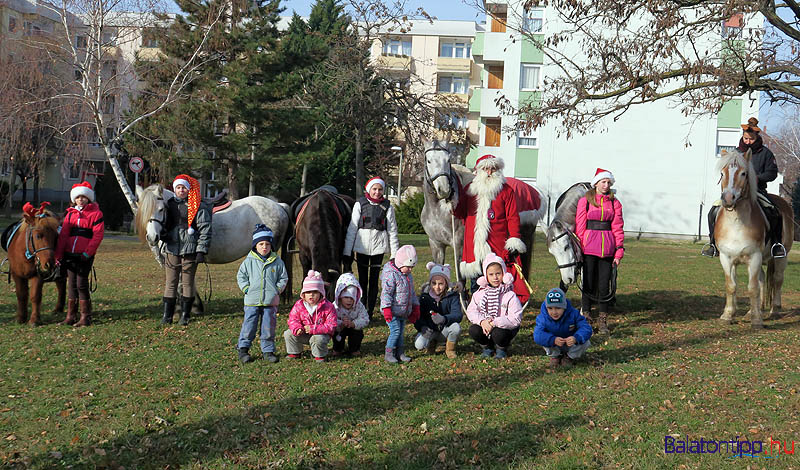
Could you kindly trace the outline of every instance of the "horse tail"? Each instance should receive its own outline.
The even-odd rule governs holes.
[[[291,209],[289,205],[284,203],[279,203],[280,207],[283,209],[287,216],[287,226],[281,242],[280,251],[281,249],[281,259],[284,263],[284,265],[287,275],[288,281],[282,295],[284,303],[291,303],[293,297],[292,293],[293,273],[293,262],[294,258],[293,254],[290,250],[291,239],[294,238],[294,230],[295,226],[293,218],[291,215]]]

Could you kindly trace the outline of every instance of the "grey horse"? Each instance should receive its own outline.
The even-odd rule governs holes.
[[[590,189],[590,185],[587,181],[574,184],[557,198],[555,215],[546,231],[546,241],[548,250],[556,259],[561,276],[561,288],[565,290],[576,281],[579,274],[580,262],[582,258],[581,245],[574,233],[578,200]]]

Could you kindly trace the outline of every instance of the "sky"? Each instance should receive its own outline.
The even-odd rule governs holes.
[[[478,10],[473,6],[469,6],[462,0],[407,0],[407,6],[410,11],[422,6],[429,15],[434,16],[441,20],[461,20],[484,21],[485,15],[479,14]],[[282,0],[281,5],[286,7],[286,11],[281,15],[290,16],[293,10],[302,16],[309,16],[311,7],[316,2],[313,0]]]

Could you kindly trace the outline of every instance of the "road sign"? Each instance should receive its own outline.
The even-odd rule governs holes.
[[[142,158],[138,157],[132,157],[129,161],[129,169],[133,172],[138,174],[139,173],[143,170],[144,166],[144,162]]]

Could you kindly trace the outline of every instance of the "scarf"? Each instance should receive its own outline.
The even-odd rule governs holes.
[[[434,299],[435,302],[439,303],[446,292],[443,292],[443,294],[439,296],[434,293],[433,290],[429,289],[428,293],[432,299]]]
[[[500,286],[496,287],[487,286],[484,290],[485,294],[481,301],[480,310],[484,318],[494,318],[500,315],[502,298],[505,293],[511,290],[512,285],[502,284]]]
[[[760,134],[755,141],[751,144],[745,144],[741,137],[737,148],[740,152],[745,153],[749,149],[754,153],[759,151],[763,146],[763,141]]]
[[[317,304],[313,305],[310,304],[305,301],[303,301],[303,303],[308,313],[313,322],[313,319],[314,315],[321,300]]]
[[[385,199],[383,196],[379,199],[375,199],[371,197],[368,193],[365,192],[364,195],[368,201],[372,202],[370,203],[378,204],[382,203]]]

